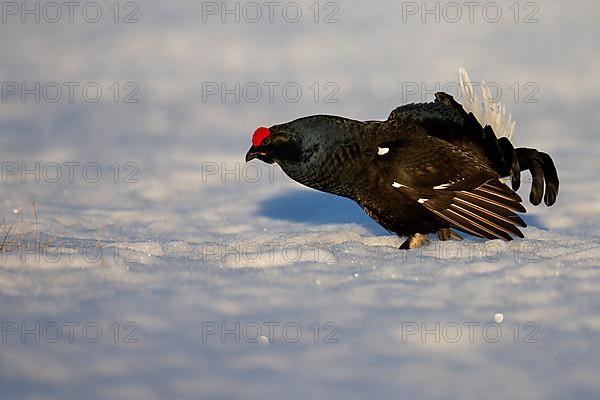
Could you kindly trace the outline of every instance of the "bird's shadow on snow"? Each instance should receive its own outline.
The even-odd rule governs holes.
[[[529,214],[520,214],[521,217],[527,225],[529,227],[534,227],[545,230],[549,228],[542,222],[542,221],[539,217]],[[527,205],[524,206],[527,208]]]
[[[348,199],[315,191],[295,190],[261,202],[258,214],[263,217],[299,223],[306,223],[318,225],[335,224],[356,224],[360,225],[376,236],[390,234],[372,219],[355,203]],[[539,218],[530,214],[520,214],[527,225],[543,229],[547,229]],[[464,233],[463,236],[470,237]]]
[[[351,200],[337,196],[314,191],[295,190],[267,200],[261,203],[257,214],[264,217],[299,223],[306,223],[318,225],[333,224],[359,224],[374,235],[384,235],[388,232],[374,221],[355,203]]]

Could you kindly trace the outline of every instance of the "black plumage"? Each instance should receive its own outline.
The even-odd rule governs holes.
[[[461,237],[450,229],[456,229],[482,238],[510,240],[515,236],[524,237],[518,227],[527,227],[517,212],[525,213],[519,196],[498,179],[510,176],[514,191],[519,188],[521,171],[530,170],[533,178],[530,200],[536,206],[543,199],[549,207],[556,201],[559,185],[556,169],[549,155],[533,149],[514,148],[507,138],[497,138],[490,126],[483,126],[448,94],[438,93],[434,102],[401,106],[394,110],[386,121],[357,121],[341,117],[321,115],[302,118],[291,122],[257,130],[253,138],[253,145],[245,157],[247,161],[256,158],[269,163],[277,162],[287,175],[298,182],[315,189],[349,198],[357,202],[367,214],[388,230],[408,238],[401,248],[413,248],[423,243],[426,234],[437,233],[441,240]]]

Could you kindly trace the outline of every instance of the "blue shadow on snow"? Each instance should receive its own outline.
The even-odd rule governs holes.
[[[373,234],[378,235],[386,235],[387,231],[369,217],[359,206],[349,199],[315,191],[294,190],[267,200],[261,203],[258,213],[264,217],[299,223],[320,224],[359,224]],[[519,214],[528,225],[542,229],[546,229],[539,218],[530,214]],[[533,206],[527,203],[527,199],[524,203],[525,207],[531,210]]]
[[[264,217],[299,223],[320,224],[359,224],[373,234],[383,235],[388,232],[369,217],[365,213],[357,204],[350,200],[345,198],[315,191],[294,190],[267,200],[261,203],[258,214]]]

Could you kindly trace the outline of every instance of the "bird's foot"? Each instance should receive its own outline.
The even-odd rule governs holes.
[[[420,247],[429,243],[428,235],[417,233],[413,234],[410,234],[407,239],[399,248],[399,249],[404,250],[414,249]]]

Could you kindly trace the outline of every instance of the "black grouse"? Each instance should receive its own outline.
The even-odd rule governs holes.
[[[514,148],[506,137],[497,138],[491,126],[482,126],[472,112],[468,113],[449,94],[437,93],[434,102],[400,106],[384,121],[358,121],[336,116],[320,115],[305,117],[288,123],[256,129],[245,161],[256,159],[269,163],[276,163],[294,180],[311,188],[352,199],[362,207],[367,214],[389,231],[408,238],[400,248],[411,249],[424,244],[429,233],[437,233],[439,240],[462,239],[453,229],[483,238],[510,241],[513,236],[524,238],[519,228],[527,226],[517,214],[526,212],[521,199],[514,191],[520,187],[520,171],[529,170],[532,176],[531,203],[537,205],[543,200],[548,207],[555,203],[559,187],[557,171],[550,156],[534,149]],[[499,180],[510,176],[513,190]]]

